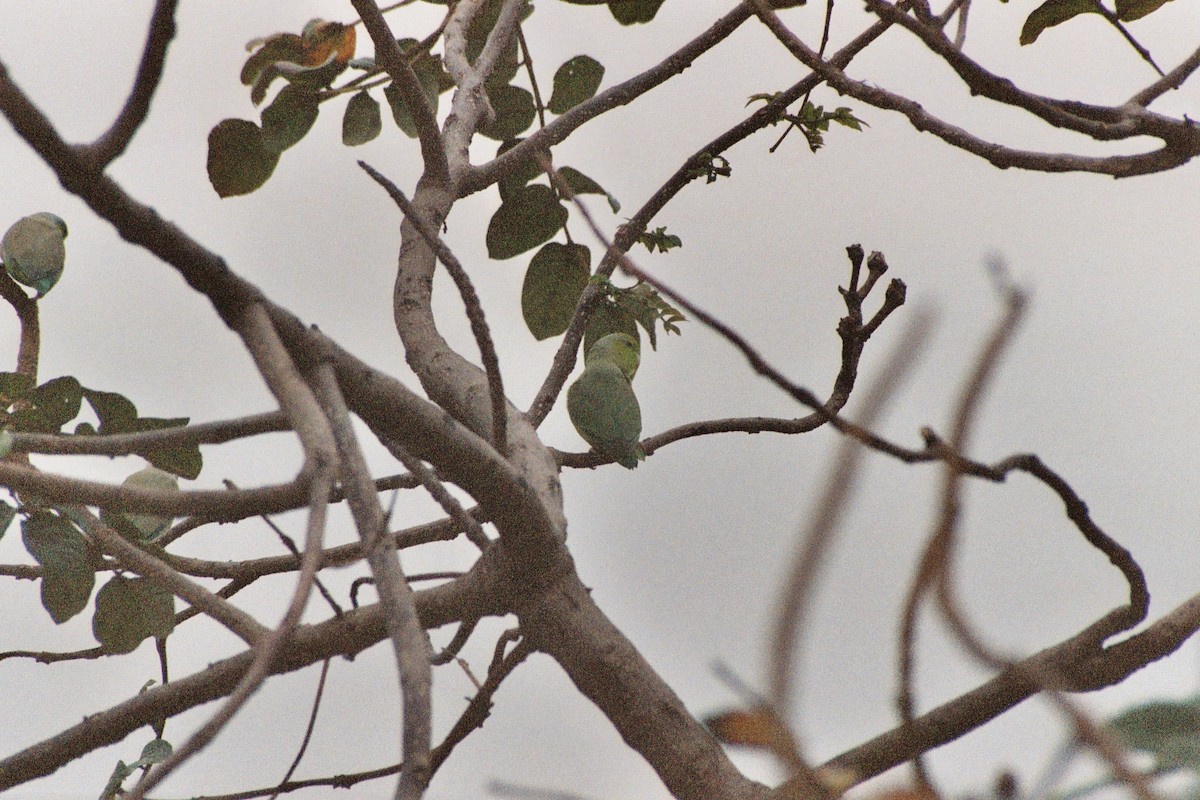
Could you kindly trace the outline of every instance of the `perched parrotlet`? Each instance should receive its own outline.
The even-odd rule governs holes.
[[[586,355],[584,372],[567,390],[567,407],[570,418],[581,437],[597,452],[631,470],[646,456],[639,442],[641,430],[640,406],[630,384],[640,364],[639,342],[626,333],[612,333],[597,340]]]
[[[65,248],[64,241],[67,235],[67,226],[61,218],[49,212],[41,212],[20,219],[9,228],[0,241],[0,261],[10,276],[16,281],[37,290],[39,297],[45,295],[58,281],[62,274],[65,260]]]

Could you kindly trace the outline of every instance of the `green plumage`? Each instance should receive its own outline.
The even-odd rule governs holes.
[[[63,272],[65,257],[64,239],[67,235],[67,228],[62,219],[48,212],[42,212],[20,219],[11,226],[0,241],[0,259],[9,275],[18,282],[36,289],[39,297],[45,294],[57,283]]]
[[[630,382],[637,370],[640,360],[637,341],[626,334],[610,334],[596,342],[587,355],[584,372],[569,388],[567,394],[568,413],[578,433],[596,451],[629,469],[634,469],[646,456],[639,442],[641,430],[640,406]]]

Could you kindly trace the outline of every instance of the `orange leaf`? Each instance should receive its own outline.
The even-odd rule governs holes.
[[[734,709],[704,718],[703,722],[721,742],[726,744],[778,751],[780,742],[788,736],[771,713],[764,708],[750,711]]]

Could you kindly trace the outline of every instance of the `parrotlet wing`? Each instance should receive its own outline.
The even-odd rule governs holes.
[[[634,469],[646,456],[639,443],[641,428],[640,407],[629,381],[617,364],[602,360],[592,360],[579,378],[569,388],[567,394],[568,413],[575,427],[583,439],[597,451],[629,469]]]

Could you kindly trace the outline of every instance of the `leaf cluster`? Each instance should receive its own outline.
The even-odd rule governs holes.
[[[65,433],[63,429],[80,415],[85,400],[95,415],[99,427],[87,421],[78,422],[71,433],[78,436],[136,433],[183,426],[190,422],[188,417],[164,418],[140,416],[133,402],[119,393],[102,391],[85,387],[74,377],[64,376],[52,379],[35,387],[31,377],[22,373],[0,372],[0,428],[14,432],[37,433]],[[198,445],[182,445],[175,447],[157,447],[133,450],[159,469],[190,479],[197,477],[202,469],[203,461]]]

